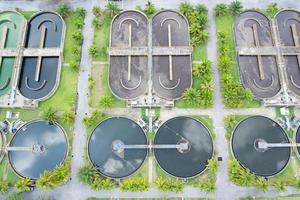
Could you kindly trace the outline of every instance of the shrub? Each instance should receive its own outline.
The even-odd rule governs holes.
[[[65,111],[62,116],[62,121],[68,124],[72,124],[73,123],[75,119],[75,115],[74,112],[70,111]]]
[[[129,178],[131,179],[126,179],[121,182],[121,191],[125,191],[138,192],[143,192],[148,191],[149,187],[149,183],[148,183],[147,179],[143,178]]]
[[[86,165],[80,168],[78,172],[77,176],[80,182],[84,183],[85,184],[92,185],[94,181],[97,176],[97,171],[92,165],[88,164],[89,165]]]
[[[79,63],[76,61],[71,61],[69,65],[71,69],[76,70],[80,69],[79,68]]]
[[[101,17],[103,12],[101,8],[97,6],[94,6],[92,10],[93,13],[95,17],[99,18],[100,17]]]
[[[43,111],[42,115],[43,119],[49,122],[50,123],[54,123],[58,121],[58,118],[56,114],[56,110],[55,110],[51,107],[49,107]]]
[[[226,4],[222,3],[218,4],[217,4],[214,9],[214,12],[215,16],[223,16],[228,14],[228,9]]]
[[[77,45],[81,45],[82,44],[83,36],[81,31],[77,31],[73,33],[72,36],[73,39],[77,41],[76,42],[79,44]]]
[[[178,193],[183,192],[183,182],[177,179],[176,180],[170,179],[166,179],[162,177],[158,177],[155,182],[155,184],[158,189],[159,190],[163,192],[174,192]]]
[[[111,108],[114,102],[114,100],[110,95],[106,95],[101,97],[99,102],[99,106],[105,108]]]
[[[89,54],[93,57],[95,57],[97,55],[98,51],[98,49],[96,45],[94,43],[89,49]]]
[[[58,6],[57,12],[64,18],[68,17],[71,12],[71,10],[69,6],[65,3],[59,3]]]
[[[115,186],[115,184],[112,179],[106,178],[95,177],[94,180],[91,185],[91,188],[96,191],[99,190],[112,190]]]
[[[266,14],[271,17],[274,17],[275,15],[279,10],[277,3],[272,3],[268,5],[266,10]]]
[[[199,182],[199,188],[204,191],[207,192],[215,192],[217,188],[216,189],[215,180],[209,179],[207,180],[203,180]]]
[[[26,178],[25,179],[21,178],[23,179],[18,180],[15,185],[16,190],[23,192],[24,191],[29,191],[30,189],[31,184],[32,186],[32,181],[30,179]]]
[[[234,1],[229,4],[229,11],[230,11],[232,15],[237,15],[242,11],[243,7],[241,2],[237,0]]]
[[[0,193],[2,194],[7,192],[9,188],[8,182],[5,180],[0,180]]]
[[[148,0],[146,3],[145,7],[144,12],[147,16],[152,16],[156,11],[154,4],[152,2]]]
[[[104,114],[98,111],[94,111],[90,116],[86,117],[83,118],[82,121],[87,128],[91,127],[94,124],[103,120],[105,116]]]

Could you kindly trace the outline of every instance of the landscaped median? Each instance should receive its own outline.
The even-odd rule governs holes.
[[[300,163],[299,159],[297,157],[293,151],[292,152],[288,163],[281,172],[276,175],[265,178],[266,177],[257,176],[250,172],[250,170],[241,166],[239,162],[233,156],[231,144],[231,139],[234,129],[238,124],[239,122],[251,116],[232,115],[224,117],[224,122],[226,130],[226,137],[228,144],[229,153],[228,168],[229,177],[230,181],[239,186],[246,187],[254,186],[263,191],[267,191],[269,187],[274,187],[280,192],[286,191],[286,187],[289,186],[300,188],[300,180],[298,176],[298,171]],[[293,139],[293,136],[288,135],[289,139]],[[263,163],[256,163],[256,165],[263,165]]]
[[[233,35],[233,25],[236,14],[237,15],[241,12],[243,7],[239,1],[233,1],[231,4],[227,5],[223,3],[216,5],[214,10],[216,26],[217,35],[218,43],[218,63],[219,69],[221,76],[221,86],[223,98],[223,102],[225,106],[229,108],[248,107],[260,107],[260,102],[254,99],[249,89],[244,89],[239,80],[239,73],[237,64],[236,59],[235,47]]]
[[[183,192],[185,186],[188,185],[199,189],[206,192],[214,192],[216,189],[215,183],[216,179],[216,175],[218,168],[218,162],[214,156],[208,161],[207,168],[201,175],[185,180],[171,176],[164,172],[157,162],[154,161],[154,156],[152,152],[148,152],[149,155],[135,173],[127,177],[119,179],[112,179],[101,174],[90,161],[90,157],[88,157],[87,146],[85,148],[86,155],[85,158],[85,163],[79,170],[78,177],[81,182],[90,186],[94,191],[103,190],[111,190],[118,187],[123,192],[147,192],[152,185],[162,192],[174,192],[179,193]],[[84,118],[83,121],[87,130],[87,144],[89,143],[89,139],[96,140],[97,136],[93,135],[91,139],[91,134],[96,126],[100,123],[107,121],[104,119],[112,119],[98,111],[94,111],[91,115]],[[213,139],[215,137],[212,126],[212,119],[207,116],[192,116],[193,118],[202,122],[208,129]],[[153,137],[151,133],[147,133],[148,143],[153,143]],[[152,169],[151,172],[148,170]]]
[[[54,188],[67,182],[70,176],[73,130],[73,123],[75,116],[76,93],[78,74],[81,52],[83,20],[85,15],[85,10],[81,8],[74,10],[72,10],[64,4],[61,3],[57,11],[64,18],[66,25],[66,33],[64,53],[64,63],[62,67],[61,77],[58,89],[53,96],[49,99],[40,103],[38,109],[1,109],[0,116],[3,121],[6,117],[6,111],[18,112],[21,120],[25,122],[40,118],[44,119],[50,122],[57,122],[63,127],[66,132],[68,140],[68,154],[66,159],[63,164],[58,166],[54,171],[45,171],[35,183],[36,187],[46,190]],[[14,173],[8,163],[7,179],[3,181],[5,164],[4,160],[0,164],[0,176],[1,180],[0,189],[2,193],[7,192],[8,186],[13,187],[14,185],[17,191],[29,191],[29,186],[33,185],[33,181],[21,178]],[[28,20],[35,12],[19,10]],[[7,134],[7,142],[9,142],[13,134]]]

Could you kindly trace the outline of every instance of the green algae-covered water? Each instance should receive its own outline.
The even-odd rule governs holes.
[[[24,17],[18,13],[16,12],[10,11],[6,11],[8,12],[1,12],[0,15],[0,49],[3,48],[19,48],[21,42],[21,34],[26,21]],[[0,59],[0,96],[2,96],[9,92],[11,88],[11,82],[15,61],[15,57],[3,57],[1,58]]]

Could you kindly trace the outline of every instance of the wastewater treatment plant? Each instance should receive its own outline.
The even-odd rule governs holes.
[[[93,200],[100,199],[216,199],[220,200],[243,199],[300,199],[300,4],[297,0],[268,2],[237,0],[229,2],[189,0],[141,1],[121,0],[117,1],[87,0],[50,1],[4,0],[0,2],[0,199],[55,199]]]

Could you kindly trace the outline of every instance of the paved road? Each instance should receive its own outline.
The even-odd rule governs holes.
[[[217,69],[217,61],[216,38],[214,21],[212,9],[216,3],[225,2],[221,0],[190,0],[192,4],[201,3],[206,4],[209,9],[210,37],[207,47],[208,57],[213,63],[213,68],[215,84],[215,100],[213,109],[180,109],[174,108],[171,113],[170,110],[161,109],[161,119],[165,120],[177,115],[208,115],[212,117],[217,135],[215,142],[217,149],[217,156],[224,158],[220,165],[220,169],[217,176],[217,185],[218,189],[215,194],[210,194],[204,193],[194,188],[186,187],[183,194],[163,193],[152,187],[147,193],[123,193],[116,189],[112,191],[92,191],[90,188],[79,183],[76,176],[78,169],[83,163],[85,141],[85,129],[81,122],[81,118],[88,114],[89,109],[87,96],[88,86],[88,77],[90,73],[91,59],[88,54],[88,48],[92,43],[93,36],[92,21],[92,14],[91,10],[94,5],[105,6],[107,0],[73,0],[71,5],[74,7],[83,7],[88,11],[85,19],[83,48],[78,81],[78,98],[77,113],[74,126],[74,134],[72,154],[72,167],[71,180],[67,184],[56,189],[45,192],[40,190],[24,194],[24,199],[38,199],[42,195],[53,197],[56,199],[76,199],[82,200],[92,196],[106,198],[112,197],[119,198],[133,198],[137,197],[141,198],[178,197],[188,197],[192,198],[199,197],[214,197],[218,199],[232,199],[244,196],[252,195],[273,197],[278,196],[284,196],[299,193],[294,189],[289,187],[286,193],[278,193],[275,189],[271,188],[268,192],[264,193],[254,188],[243,188],[235,186],[228,181],[227,168],[228,150],[225,138],[225,133],[223,121],[224,116],[230,114],[262,114],[270,117],[275,116],[274,109],[267,108],[257,109],[225,109],[222,104],[222,97],[220,91],[219,73]],[[53,9],[57,6],[50,1],[41,0],[29,1],[0,0],[0,10],[14,9],[17,7],[27,10]],[[113,109],[105,111],[113,115],[126,115],[138,119],[140,114],[140,109]],[[162,8],[176,9],[182,0],[153,0],[154,4]],[[261,8],[273,1],[267,0],[263,1],[255,0],[242,0],[244,6],[249,8],[256,7]],[[294,0],[277,0],[280,6],[287,7],[300,8],[298,1]],[[132,9],[139,5],[144,4],[144,1],[136,0],[125,0],[123,6],[127,9]]]

